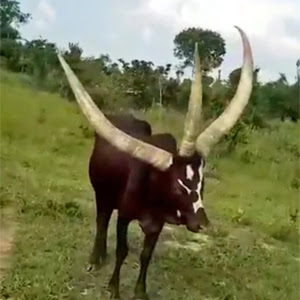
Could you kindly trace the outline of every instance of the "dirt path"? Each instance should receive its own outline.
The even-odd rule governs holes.
[[[10,264],[10,257],[13,240],[14,235],[16,228],[16,224],[14,216],[12,210],[10,209],[5,208],[0,210],[0,279],[2,279],[6,270],[9,268]]]

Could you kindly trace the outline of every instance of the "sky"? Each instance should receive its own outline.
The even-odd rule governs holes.
[[[222,78],[226,78],[232,70],[241,66],[242,60],[242,46],[240,37],[234,25],[241,27],[249,37],[253,52],[255,66],[261,68],[260,81],[277,80],[280,72],[286,74],[289,81],[294,83],[296,75],[296,62],[300,57],[300,0],[253,0],[249,1],[235,0],[114,0],[107,1],[99,0],[20,0],[22,11],[31,13],[32,19],[29,24],[21,27],[22,36],[28,39],[41,37],[45,38],[61,47],[66,48],[69,42],[77,42],[84,50],[84,56],[107,54],[114,60],[122,58],[128,61],[135,59],[142,59],[154,62],[155,65],[164,65],[168,63],[175,65],[180,64],[173,54],[175,35],[185,28],[192,27],[199,27],[219,32],[226,41],[226,54],[221,66]]]

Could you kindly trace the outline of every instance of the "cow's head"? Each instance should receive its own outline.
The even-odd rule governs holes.
[[[178,156],[174,158],[174,162],[171,171],[172,183],[170,191],[173,200],[177,205],[178,209],[177,212],[177,216],[182,219],[183,223],[185,223],[188,229],[192,231],[197,231],[202,227],[208,225],[209,221],[206,214],[203,203],[204,175],[204,160],[198,153],[194,153],[191,157],[186,157]]]
[[[202,102],[202,78],[200,61],[197,44],[195,48],[195,78],[192,84],[189,105],[185,123],[184,134],[180,148],[177,154],[172,153],[150,144],[132,137],[116,128],[104,115],[94,103],[91,98],[68,65],[59,53],[58,56],[74,94],[82,110],[97,133],[118,149],[134,157],[151,165],[159,171],[165,172],[171,175],[171,181],[168,187],[175,201],[178,205],[178,215],[183,215],[186,219],[188,230],[197,231],[200,226],[208,223],[203,204],[203,187],[204,181],[203,174],[204,160],[208,155],[212,147],[232,128],[239,118],[248,102],[252,91],[253,71],[253,61],[251,49],[248,39],[244,32],[237,27],[242,39],[244,50],[244,58],[240,80],[237,90],[232,100],[224,112],[200,134],[200,129]]]

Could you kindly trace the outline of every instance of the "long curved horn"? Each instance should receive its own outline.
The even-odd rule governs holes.
[[[195,76],[191,86],[191,90],[189,104],[184,127],[184,134],[180,148],[179,153],[180,156],[189,157],[193,155],[195,151],[195,142],[200,132],[200,126],[202,106],[202,76],[200,60],[198,50],[198,42],[195,45],[194,60],[195,58]]]
[[[110,122],[98,108],[93,101],[69,66],[61,55],[58,52],[58,57],[60,62],[79,105],[96,132],[114,146],[120,150],[159,169],[159,170],[164,171],[169,168],[173,161],[173,155],[170,153],[164,150],[136,139],[128,135],[117,128]]]
[[[251,95],[253,78],[253,60],[251,48],[249,41],[246,35],[239,27],[235,26],[238,30],[242,38],[243,45],[244,51],[244,56],[242,70],[240,80],[235,94],[227,108],[224,111],[203,133],[201,133],[196,142],[196,148],[199,153],[204,156],[208,155],[212,146],[216,144],[234,125],[242,114],[244,109],[248,102]]]

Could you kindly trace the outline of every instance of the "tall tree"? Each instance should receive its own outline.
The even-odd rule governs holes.
[[[80,47],[78,43],[70,43],[72,42],[68,43],[69,50],[65,51],[65,55],[69,57],[69,59],[80,60],[81,58],[82,52],[83,54],[83,49]]]
[[[209,71],[219,66],[223,62],[223,57],[226,53],[225,46],[225,42],[221,35],[217,32],[200,28],[193,27],[184,30],[179,33],[175,36],[174,42],[175,46],[174,51],[174,55],[182,61],[182,67],[184,68],[189,66],[193,66],[194,62],[194,55],[195,43],[198,42],[199,57],[200,55],[203,71],[205,72]]]
[[[30,74],[34,75],[35,78],[41,83],[46,77],[50,70],[58,66],[58,63],[56,55],[56,45],[50,42],[45,39],[40,38],[35,40],[27,41],[24,46],[23,53],[23,58],[22,60],[24,65],[26,65],[26,71]]]
[[[21,24],[25,24],[30,18],[30,14],[24,13],[20,10],[20,5],[19,1],[11,0],[1,0],[0,5],[0,56],[5,58],[6,63],[9,68],[14,71],[20,71],[22,68],[20,64],[20,60],[22,49],[22,45],[20,42],[21,37],[18,28]]]
[[[171,68],[171,64],[167,64],[166,67],[162,66],[158,66],[154,71],[156,74],[157,72],[158,81],[159,99],[159,105],[162,106],[163,104],[163,97],[166,86],[167,81],[167,77],[169,73]]]
[[[297,71],[297,77],[298,93],[298,100],[300,104],[300,58],[299,58],[296,63]]]
[[[12,39],[16,39],[20,38],[20,35],[18,29],[16,29],[20,26],[18,25],[27,23],[31,15],[27,13],[23,13],[20,8],[20,4],[19,1],[13,0],[1,0],[0,5],[0,33],[1,39],[5,39],[7,38]]]

